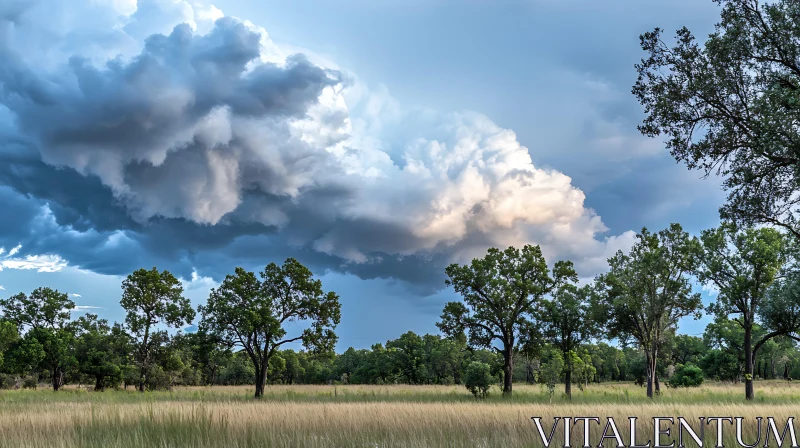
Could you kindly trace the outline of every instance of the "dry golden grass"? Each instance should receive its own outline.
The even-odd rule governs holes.
[[[759,383],[758,401],[745,404],[741,385],[711,385],[696,389],[666,390],[663,396],[652,402],[643,397],[645,391],[633,385],[592,385],[584,392],[576,391],[573,403],[564,402],[560,396],[550,405],[539,386],[515,386],[515,398],[511,401],[495,397],[483,402],[473,400],[462,388],[451,386],[271,386],[263,401],[249,399],[252,387],[181,388],[171,393],[162,392],[140,395],[134,392],[91,393],[72,390],[55,393],[48,391],[0,391],[0,446],[29,448],[38,447],[318,447],[496,447],[542,446],[531,417],[543,417],[546,425],[550,425],[554,416],[594,416],[615,418],[626,441],[628,437],[627,417],[639,416],[641,437],[652,438],[652,416],[683,416],[695,423],[700,416],[742,416],[746,418],[746,441],[753,443],[756,435],[755,416],[773,416],[780,422],[800,411],[800,387],[782,383]],[[572,446],[580,445],[581,431],[576,427]],[[726,442],[733,442],[733,427],[726,427]],[[593,444],[603,428],[594,427]],[[708,428],[706,436],[710,441],[715,431]]]

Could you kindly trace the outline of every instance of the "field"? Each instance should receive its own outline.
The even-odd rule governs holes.
[[[796,416],[800,407],[800,385],[783,382],[756,382],[756,401],[745,403],[742,385],[711,384],[692,389],[668,389],[652,403],[645,398],[643,389],[631,384],[611,384],[591,385],[583,392],[576,389],[571,404],[556,394],[551,404],[546,390],[539,386],[515,385],[513,399],[504,400],[496,389],[485,401],[476,401],[460,386],[269,386],[262,401],[251,399],[252,387],[183,388],[168,392],[105,391],[97,393],[71,388],[54,393],[49,390],[22,390],[0,391],[0,446],[5,447],[442,447],[494,447],[543,446],[530,417],[541,416],[548,431],[554,416],[600,416],[605,426],[605,418],[612,415],[618,423],[624,440],[628,441],[627,416],[641,417],[638,439],[642,442],[652,437],[652,416],[683,416],[689,419],[701,416],[742,416],[746,418],[745,441],[752,444],[756,437],[755,416],[773,416],[782,427],[788,416]],[[727,425],[725,446],[735,446],[733,426]],[[577,425],[572,446],[582,445],[582,431]],[[706,432],[707,446],[712,446],[716,430],[710,426]],[[595,446],[602,428],[593,428],[592,439]]]

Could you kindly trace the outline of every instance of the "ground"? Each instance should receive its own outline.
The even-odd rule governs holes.
[[[544,417],[543,423],[548,433],[553,416],[600,416],[604,426],[606,417],[613,416],[628,444],[628,416],[640,417],[640,443],[652,437],[652,416],[683,416],[696,421],[699,416],[745,416],[745,442],[754,443],[757,434],[755,416],[773,416],[781,425],[800,408],[800,385],[777,382],[756,382],[756,399],[750,403],[744,402],[744,385],[710,384],[690,389],[666,389],[662,395],[652,402],[646,398],[644,389],[632,384],[591,384],[585,391],[575,390],[572,403],[557,393],[550,404],[546,388],[536,385],[515,384],[513,399],[504,399],[495,388],[487,400],[477,401],[461,386],[269,386],[262,401],[254,401],[251,387],[178,388],[173,391],[138,393],[132,390],[92,392],[71,387],[56,393],[46,389],[0,391],[0,446],[5,447],[310,447],[490,447],[543,446],[531,417]],[[572,446],[582,446],[582,432],[577,425]],[[734,442],[733,426],[725,434],[726,441]],[[716,429],[706,429],[707,441],[716,435]],[[595,447],[602,428],[591,436]]]

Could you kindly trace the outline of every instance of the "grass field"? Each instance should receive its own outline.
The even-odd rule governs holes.
[[[243,387],[184,388],[169,392],[108,391],[97,393],[71,388],[54,393],[48,390],[28,391],[0,391],[0,447],[421,447],[494,447],[543,446],[530,417],[541,416],[548,430],[554,416],[612,416],[619,423],[624,441],[628,441],[627,416],[640,417],[639,436],[642,442],[652,437],[652,416],[683,416],[688,419],[703,416],[744,416],[746,441],[751,444],[756,438],[755,416],[772,416],[783,425],[787,416],[796,416],[800,408],[800,386],[782,382],[757,382],[755,402],[745,403],[742,385],[713,384],[693,389],[669,389],[652,402],[645,397],[643,389],[631,384],[592,385],[583,392],[576,390],[571,404],[558,395],[550,404],[546,391],[539,386],[515,385],[513,400],[502,399],[497,390],[485,401],[475,401],[461,386],[270,386],[259,403],[251,398],[252,388]],[[735,446],[733,427],[726,428],[726,446]],[[576,425],[573,446],[581,446],[582,432]],[[706,433],[707,446],[713,446],[714,429],[710,426]],[[602,428],[596,428],[592,441],[598,438]]]

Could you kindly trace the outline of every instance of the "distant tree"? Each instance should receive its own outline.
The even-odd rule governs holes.
[[[26,357],[31,362],[33,356],[38,356],[39,351],[33,347],[38,344],[43,354],[41,361],[50,373],[53,388],[56,392],[64,383],[64,368],[74,360],[70,348],[74,338],[74,332],[70,325],[70,311],[76,306],[66,294],[50,288],[37,288],[29,295],[21,293],[4,300],[0,300],[0,305],[6,318],[21,328],[27,328],[26,338],[28,342],[20,346],[20,355],[26,353],[32,357]]]
[[[651,399],[655,391],[659,350],[669,329],[674,327],[680,318],[687,316],[699,317],[702,304],[699,294],[692,292],[690,276],[695,270],[700,246],[696,240],[690,238],[677,223],[655,234],[643,229],[637,236],[637,240],[628,255],[621,252],[609,259],[610,271],[598,277],[597,285],[598,293],[593,298],[593,308],[597,321],[606,323],[608,335],[613,338],[633,338],[646,355],[647,395]]]
[[[463,296],[464,302],[451,302],[446,304],[437,327],[451,338],[468,331],[470,344],[475,347],[492,347],[503,355],[504,396],[512,394],[515,345],[524,334],[530,332],[536,305],[541,299],[569,281],[578,281],[571,262],[562,261],[556,262],[551,272],[548,268],[539,246],[526,245],[520,250],[509,246],[504,252],[492,247],[484,258],[474,260],[468,265],[451,264],[446,270],[448,278],[446,285],[454,287],[455,291]],[[493,347],[493,341],[498,341],[502,348]]]
[[[190,357],[193,363],[200,372],[203,384],[211,386],[217,383],[219,371],[222,366],[229,362],[232,355],[231,350],[216,337],[202,328],[195,332],[183,334],[176,336],[175,338]]]
[[[282,380],[284,384],[294,384],[299,380],[303,373],[303,369],[300,363],[299,357],[295,351],[290,349],[286,349],[281,352],[281,356],[285,361],[285,367]]]
[[[773,283],[767,292],[766,297],[757,310],[758,318],[766,333],[758,339],[753,348],[753,358],[755,358],[760,348],[771,339],[778,336],[795,341],[800,341],[800,296],[800,272],[793,271]]]
[[[392,349],[395,367],[398,372],[405,377],[406,382],[410,384],[419,384],[423,383],[424,361],[425,361],[423,352],[424,346],[423,339],[412,330],[401,335],[398,339],[387,341],[386,345],[387,349]]]
[[[579,288],[571,284],[565,284],[556,291],[551,300],[542,300],[540,306],[540,320],[543,327],[543,333],[547,340],[561,351],[565,361],[565,393],[570,400],[572,396],[572,376],[576,368],[572,361],[574,357],[570,356],[570,352],[576,352],[580,345],[596,334],[596,326],[591,316],[589,299],[591,295],[591,286],[586,286]]]
[[[94,391],[101,391],[110,386],[118,385],[122,380],[122,372],[123,360],[119,359],[118,354],[115,349],[115,335],[105,319],[99,319],[93,314],[87,314],[76,321],[77,337],[75,343],[75,355],[79,371],[95,380]]]
[[[255,370],[255,398],[262,398],[265,387],[270,359],[285,344],[301,341],[306,348],[315,353],[332,352],[337,338],[333,330],[340,321],[341,308],[338,297],[334,292],[323,293],[321,280],[315,280],[310,270],[291,257],[281,266],[271,262],[261,274],[262,282],[253,273],[237,267],[235,273],[227,276],[219,287],[212,290],[206,305],[199,308],[202,315],[201,327],[231,346],[241,347],[250,359]],[[288,335],[285,325],[291,322],[305,322],[311,326],[298,335]]]
[[[675,336],[673,343],[672,358],[673,364],[696,364],[703,355],[707,351],[707,347],[704,343],[702,338],[684,334],[679,334]]]
[[[159,272],[155,266],[152,270],[140,269],[128,276],[122,283],[123,294],[120,303],[126,314],[126,325],[134,339],[136,361],[140,371],[138,388],[140,392],[144,391],[151,365],[153,351],[158,349],[166,339],[166,332],[154,329],[159,323],[175,329],[192,322],[195,314],[189,300],[183,296],[183,288],[179,280],[166,270]]]
[[[485,398],[494,380],[491,374],[490,366],[484,363],[477,361],[473,361],[468,365],[464,376],[465,378],[465,387],[477,398]]]
[[[639,129],[644,135],[652,137],[664,135],[671,154],[692,169],[721,174],[723,187],[728,193],[727,203],[720,209],[722,217],[745,226],[760,223],[781,226],[800,238],[797,216],[800,194],[800,131],[796,125],[800,115],[800,30],[797,24],[798,7],[795,1],[716,0],[722,7],[720,23],[704,43],[698,43],[694,35],[685,27],[677,31],[676,42],[672,47],[662,39],[662,30],[658,28],[641,36],[641,46],[647,55],[636,67],[639,77],[632,90],[648,115]]]
[[[13,346],[19,342],[21,337],[18,326],[13,322],[5,318],[0,318],[0,368],[5,369],[5,356]]]
[[[787,258],[788,253],[786,240],[779,231],[769,228],[752,228],[739,230],[728,222],[718,228],[704,231],[701,237],[704,249],[701,255],[697,277],[701,282],[713,284],[719,291],[716,302],[709,306],[709,311],[724,319],[731,315],[736,315],[734,321],[743,328],[743,342],[745,394],[747,400],[754,399],[753,380],[754,375],[753,338],[753,327],[756,323],[757,313],[767,294],[768,289],[778,276]]]

